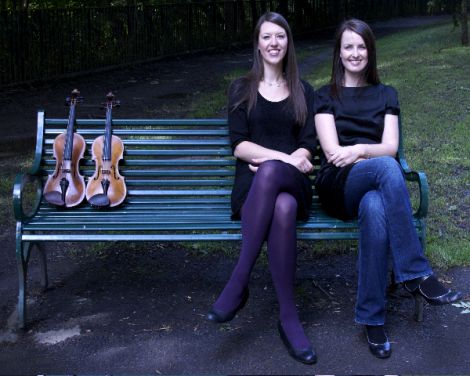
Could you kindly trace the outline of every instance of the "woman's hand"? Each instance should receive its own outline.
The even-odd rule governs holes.
[[[309,173],[313,171],[313,166],[310,161],[306,156],[301,156],[287,155],[281,160],[284,162],[292,165],[297,168],[300,172],[305,173]],[[273,160],[269,158],[256,158],[252,160],[254,164],[249,164],[250,171],[256,172],[260,164],[268,160]]]
[[[332,152],[330,152],[328,156],[327,154],[328,162],[338,167],[343,167],[356,162],[363,159],[362,156],[362,150],[360,149],[360,145],[351,146],[339,147]]]
[[[250,170],[255,173],[256,173],[257,169],[258,171],[259,165],[260,165],[264,162],[271,159],[267,158],[254,158],[252,163],[251,163],[248,165]]]
[[[303,156],[299,156],[289,155],[284,162],[288,163],[292,165],[297,168],[300,172],[308,174],[309,173],[313,171],[313,166],[309,159],[307,157]]]

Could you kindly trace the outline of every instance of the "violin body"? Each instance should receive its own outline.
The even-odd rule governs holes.
[[[61,192],[61,182],[64,184],[62,179],[66,179],[69,183],[65,193],[64,206],[55,202],[50,202],[58,206],[72,207],[81,203],[85,196],[85,184],[84,177],[79,174],[79,162],[83,157],[86,147],[86,143],[81,135],[74,133],[73,138],[72,160],[65,160],[63,152],[66,141],[66,134],[63,133],[57,136],[54,141],[53,155],[56,160],[56,168],[53,174],[48,176],[44,190],[46,198],[48,193],[57,192]]]
[[[92,145],[92,158],[95,162],[95,171],[93,176],[89,179],[86,190],[86,196],[88,201],[97,194],[104,193],[103,185],[106,180],[109,181],[109,186],[107,190],[107,195],[109,199],[109,206],[112,207],[119,205],[123,202],[127,194],[127,190],[124,177],[120,175],[118,168],[119,161],[123,158],[124,145],[122,141],[119,137],[112,135],[111,145],[111,159],[107,161],[104,155],[105,136],[101,136],[95,139]]]
[[[119,105],[119,102],[114,101],[114,95],[110,92],[107,96],[105,134],[96,138],[92,145],[92,158],[95,162],[95,170],[94,174],[88,181],[86,189],[86,197],[88,201],[93,207],[100,208],[115,207],[123,202],[127,194],[127,190],[124,177],[120,175],[118,168],[119,161],[123,158],[124,146],[122,141],[119,137],[112,135],[112,108]]]
[[[85,186],[84,177],[79,174],[79,164],[84,154],[86,146],[86,142],[82,136],[74,132],[75,114],[75,106],[79,92],[75,89],[72,93],[72,97],[67,99],[70,109],[69,119],[66,133],[59,134],[55,139],[53,146],[53,155],[56,161],[56,165],[54,173],[48,176],[44,189],[44,198],[51,204],[60,207],[73,207],[81,203],[85,196]]]

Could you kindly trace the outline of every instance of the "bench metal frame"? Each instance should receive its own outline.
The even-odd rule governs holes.
[[[18,325],[23,328],[26,323],[26,296],[28,263],[34,244],[38,248],[43,269],[43,286],[47,288],[48,282],[45,249],[41,246],[43,242],[150,241],[232,241],[241,239],[240,222],[230,219],[230,195],[234,177],[235,163],[230,146],[227,119],[113,119],[113,133],[123,139],[125,151],[124,159],[119,166],[120,173],[125,177],[129,195],[121,206],[107,210],[95,210],[85,201],[78,207],[67,209],[56,209],[42,199],[42,189],[48,175],[54,171],[53,146],[54,138],[66,129],[67,119],[46,118],[44,111],[39,111],[37,117],[37,142],[33,164],[29,173],[16,175],[13,192],[13,203],[16,222],[16,251],[19,279],[18,308]],[[358,221],[343,221],[330,217],[321,208],[315,194],[310,217],[307,222],[298,222],[298,240],[337,240],[358,238]],[[397,159],[402,167],[407,180],[417,184],[418,202],[413,218],[420,239],[424,247],[426,234],[426,218],[428,207],[428,185],[425,173],[412,171],[405,160],[403,145],[403,136],[400,124],[400,141]],[[95,165],[90,156],[91,145],[94,139],[104,133],[105,119],[76,119],[76,131],[86,139],[87,153],[81,164],[81,172],[87,179],[93,174]],[[25,187],[32,183],[36,185],[34,204],[28,213],[23,208],[23,201],[27,201]],[[319,157],[315,156],[314,165],[319,166]]]

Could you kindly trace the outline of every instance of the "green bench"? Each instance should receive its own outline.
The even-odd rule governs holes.
[[[24,328],[26,320],[27,269],[32,247],[36,245],[42,260],[44,288],[48,283],[46,257],[42,243],[49,242],[168,241],[213,241],[240,240],[240,222],[230,219],[230,197],[235,165],[229,141],[227,121],[223,119],[189,119],[181,120],[159,119],[113,119],[113,133],[122,139],[125,146],[124,158],[118,170],[125,177],[128,194],[123,204],[116,208],[101,210],[94,209],[85,201],[76,208],[57,209],[43,200],[42,189],[48,175],[56,168],[52,150],[54,138],[66,129],[67,119],[48,119],[42,111],[37,114],[37,142],[33,165],[29,173],[17,175],[13,192],[14,213],[16,220],[16,251],[19,279],[18,310],[19,326]],[[357,221],[344,222],[330,217],[320,209],[318,198],[314,197],[309,222],[298,222],[298,238],[304,240],[335,239],[358,239]],[[420,239],[424,245],[426,228],[425,221],[428,204],[428,189],[426,175],[411,171],[404,158],[401,136],[398,158],[408,180],[418,183],[416,190],[419,197],[414,219]],[[76,131],[86,139],[87,151],[81,165],[81,172],[87,179],[93,174],[95,165],[90,156],[91,142],[104,133],[105,119],[76,119]],[[35,201],[26,211],[24,207],[27,201]],[[317,155],[313,161],[318,168],[319,160]]]

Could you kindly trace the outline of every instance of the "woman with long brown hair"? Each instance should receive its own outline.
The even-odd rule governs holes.
[[[375,40],[372,30],[365,22],[355,19],[344,21],[337,30],[330,84],[319,89],[315,96],[315,125],[323,153],[321,157],[322,163],[316,179],[316,188],[323,206],[329,214],[342,219],[358,218],[359,226],[358,286],[355,321],[363,325],[370,351],[378,358],[388,358],[391,353],[391,346],[384,328],[386,309],[386,294],[389,254],[392,260],[395,282],[402,283],[405,289],[418,299],[424,299],[432,305],[448,304],[461,298],[462,294],[448,289],[441,284],[433,273],[424,253],[413,224],[411,205],[403,173],[395,158],[398,150],[399,136],[398,118],[400,111],[397,94],[393,87],[381,84],[377,70]]]
[[[228,117],[233,154],[237,158],[235,180],[232,192],[232,210],[234,218],[242,218],[242,244],[239,259],[228,282],[207,316],[209,320],[218,323],[230,321],[247,302],[249,294],[248,285],[250,275],[265,239],[267,243],[269,265],[280,308],[278,327],[280,337],[290,353],[296,360],[309,364],[316,363],[316,355],[301,325],[295,303],[294,284],[296,264],[296,220],[307,218],[311,204],[312,186],[308,175],[312,170],[311,158],[316,146],[316,139],[313,122],[313,88],[300,80],[298,70],[291,30],[286,20],[279,14],[271,12],[265,14],[259,19],[254,32],[254,56],[252,69],[247,75],[234,81],[229,90],[229,113]]]

